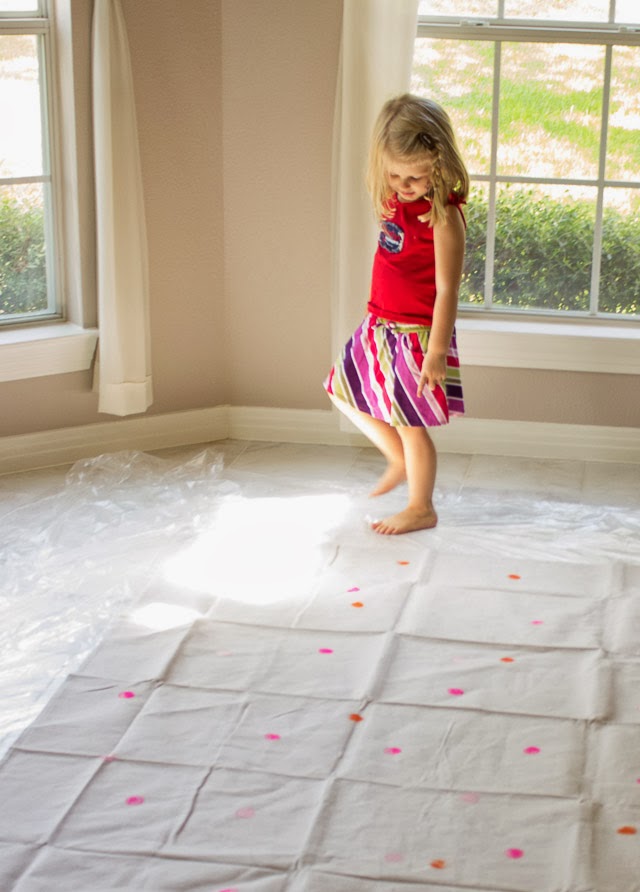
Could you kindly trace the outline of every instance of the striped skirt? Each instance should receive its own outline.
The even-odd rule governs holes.
[[[450,415],[464,415],[464,406],[455,331],[452,338],[447,357],[447,375],[443,387],[437,386],[433,392],[426,386],[420,398],[417,393],[423,359],[427,348],[430,327],[397,323],[381,319],[369,314],[348,341],[324,383],[327,392],[357,409],[394,426],[429,427],[448,423]]]

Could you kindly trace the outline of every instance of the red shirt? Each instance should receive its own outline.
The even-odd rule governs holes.
[[[433,310],[436,297],[434,231],[432,226],[416,219],[430,210],[431,202],[426,199],[403,203],[394,198],[391,203],[396,212],[391,219],[382,221],[377,250],[374,258],[370,298],[367,309],[371,313],[382,318],[401,323],[428,325],[432,324]],[[450,203],[456,205],[462,213],[460,200],[451,194]]]

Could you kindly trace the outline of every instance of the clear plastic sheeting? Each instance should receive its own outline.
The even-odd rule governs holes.
[[[0,691],[0,753],[20,731],[35,716],[66,674],[74,670],[99,642],[112,621],[144,592],[154,568],[162,557],[209,523],[219,501],[239,489],[221,477],[222,462],[216,451],[204,451],[191,460],[174,462],[137,452],[122,452],[76,463],[68,473],[63,490],[16,508],[2,517],[2,547],[0,551],[0,654]]]
[[[97,892],[123,888],[239,892],[637,892],[640,859],[640,518],[632,497],[609,498],[603,485],[596,499],[580,488],[585,469],[566,462],[538,481],[482,483],[469,456],[443,456],[437,502],[438,528],[398,537],[379,537],[368,526],[374,511],[393,513],[405,503],[404,487],[374,502],[366,497],[380,465],[369,450],[258,444],[202,451],[187,461],[126,452],[78,463],[69,471],[63,489],[4,514],[0,689],[6,759],[0,766],[0,888],[28,892],[59,888]]]

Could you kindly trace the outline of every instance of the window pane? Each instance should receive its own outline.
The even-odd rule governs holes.
[[[415,93],[435,99],[443,105],[451,117],[463,156],[472,174],[488,174],[490,162],[492,94],[494,44],[490,42],[474,42],[453,40],[418,38],[415,43],[412,89]]]
[[[479,306],[484,304],[486,249],[487,214],[488,206],[488,188],[486,184],[482,183],[473,185],[465,211],[467,222],[465,265],[460,291],[460,301],[464,303]]]
[[[505,7],[505,17],[512,18],[544,19],[556,21],[608,22],[609,0],[546,0],[542,2],[538,0],[506,0]]]
[[[418,11],[418,15],[462,16],[466,18],[471,16],[496,17],[498,9],[498,0],[421,0]]]
[[[640,190],[609,188],[604,193],[603,246],[602,250],[599,307],[601,312],[621,314],[640,314]]]
[[[640,24],[640,6],[637,0],[617,0],[616,5],[616,12],[615,19],[617,23],[634,24]]]
[[[497,208],[494,285],[494,303],[501,306],[571,311],[588,311],[593,248],[596,188],[582,188],[583,197],[577,198],[563,186],[525,187],[507,185],[498,189]]]
[[[46,311],[48,306],[45,253],[44,202],[42,185],[0,186],[0,313],[0,319],[7,315]]]
[[[39,4],[38,0],[0,0],[0,13],[31,13],[39,11]]]
[[[573,178],[596,178],[598,169],[604,62],[604,46],[532,43],[504,44],[502,56],[498,156],[499,174]]]
[[[640,181],[640,93],[638,87],[640,83],[640,47],[614,47],[613,52],[609,127],[607,147],[606,178],[611,179]]]
[[[0,131],[0,177],[37,176],[43,173],[39,75],[37,39],[34,35],[1,35],[0,40],[0,120],[2,124]]]

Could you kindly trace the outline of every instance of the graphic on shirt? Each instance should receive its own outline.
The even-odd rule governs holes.
[[[390,253],[398,253],[402,250],[404,243],[404,232],[400,226],[390,221],[383,221],[381,225],[381,229],[379,237],[379,246]]]

